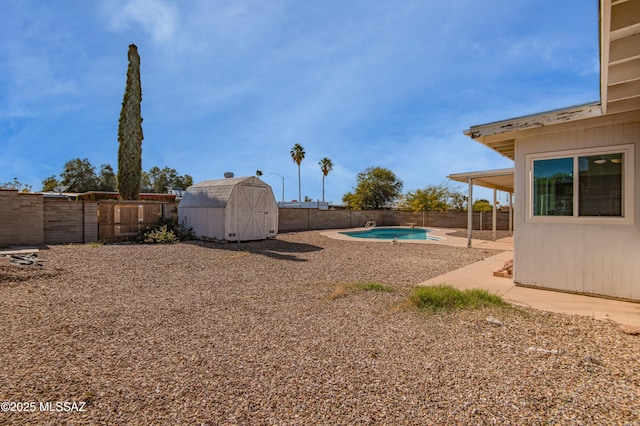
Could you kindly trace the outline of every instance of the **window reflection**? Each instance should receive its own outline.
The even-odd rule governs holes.
[[[622,183],[623,153],[579,157],[579,207],[578,212],[579,216],[622,216]]]
[[[534,161],[534,192],[533,196],[534,208],[534,215],[543,216],[573,216],[573,158],[557,158],[559,159],[540,160]]]

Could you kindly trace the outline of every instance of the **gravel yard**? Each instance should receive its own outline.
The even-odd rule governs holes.
[[[472,239],[485,240],[489,241],[493,239],[493,230],[481,230],[483,231],[476,230],[472,230]],[[464,238],[468,238],[467,229],[451,229],[450,231],[446,231],[447,235],[459,237]],[[496,230],[496,238],[499,239],[504,238],[510,236],[510,232],[502,230]]]
[[[329,239],[314,232],[280,234],[276,240],[226,245],[194,242],[163,246],[141,245],[85,245],[53,246],[38,253],[45,266],[0,266],[0,401],[35,402],[33,412],[0,412],[0,424],[109,424],[126,425],[169,424],[221,425],[230,424],[270,425],[363,424],[640,424],[640,337],[623,334],[617,324],[587,318],[546,313],[523,308],[482,310],[430,315],[415,312],[402,304],[415,284],[491,255],[491,251],[423,244],[355,242]],[[341,284],[373,281],[394,287],[395,292],[364,292],[333,299],[328,296]],[[56,412],[56,401],[74,403],[85,411]],[[487,321],[492,316],[504,323],[503,328]]]

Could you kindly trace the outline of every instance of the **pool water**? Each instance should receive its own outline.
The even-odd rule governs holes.
[[[371,229],[356,231],[345,231],[339,233],[349,236],[359,238],[393,240],[395,239],[400,240],[428,240],[439,241],[440,238],[427,235],[430,231],[430,230],[419,228],[369,228]]]

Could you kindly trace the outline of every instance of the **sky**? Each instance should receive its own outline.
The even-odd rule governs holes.
[[[266,0],[3,0],[0,26],[0,184],[16,179],[40,191],[43,179],[61,173],[67,160],[86,157],[96,168],[109,163],[117,171],[118,123],[125,87],[129,44],[136,44],[141,60],[143,139],[142,169],[168,166],[199,181],[222,178],[226,171],[238,177],[255,175],[257,169],[280,201],[284,179],[284,200],[298,199],[298,169],[289,152],[299,142],[307,152],[300,166],[302,198],[322,199],[322,174],[318,161],[327,156],[335,165],[325,180],[325,200],[340,205],[344,194],[355,189],[357,174],[370,167],[388,167],[403,183],[403,193],[448,182],[448,174],[512,167],[513,162],[462,134],[472,126],[599,100],[598,0],[395,0],[324,0],[318,1]]]

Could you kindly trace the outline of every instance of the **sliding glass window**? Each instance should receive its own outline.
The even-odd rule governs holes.
[[[559,159],[538,160],[534,162],[534,215],[541,216],[573,216],[573,158],[557,158]]]
[[[548,218],[552,221],[567,221],[560,218],[585,218],[577,221],[595,222],[600,218],[606,221],[606,217],[624,219],[626,223],[633,222],[633,144],[603,149],[588,149],[559,153],[553,157],[547,154],[531,154],[527,156],[529,174],[531,178],[529,190],[529,220]]]
[[[622,153],[614,153],[616,154],[589,156],[582,156],[578,158],[579,168],[579,216],[622,216],[623,163],[624,159]]]

